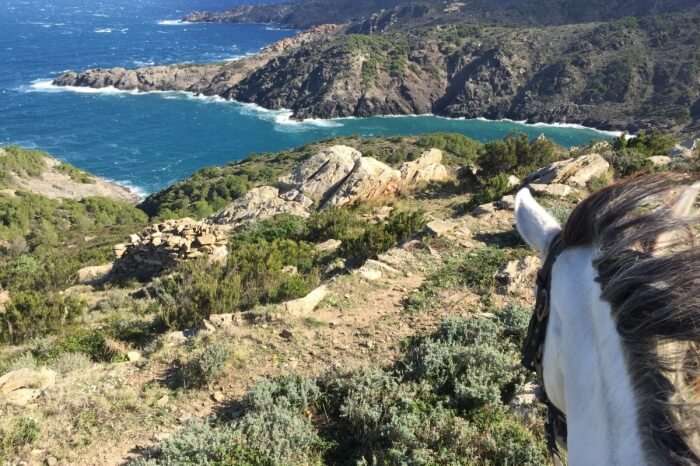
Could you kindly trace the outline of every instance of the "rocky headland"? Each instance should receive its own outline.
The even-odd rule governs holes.
[[[635,132],[652,129],[697,135],[700,117],[700,62],[697,52],[700,41],[700,15],[686,14],[674,16],[548,27],[455,26],[449,25],[426,27],[409,32],[391,32],[370,35],[350,33],[351,26],[322,25],[268,47],[259,54],[233,62],[216,64],[159,66],[130,70],[119,68],[64,73],[53,82],[60,86],[114,87],[121,89],[185,91],[260,105],[269,109],[290,109],[295,119],[385,115],[431,114],[459,118],[511,119],[550,123],[575,123],[602,129]]]

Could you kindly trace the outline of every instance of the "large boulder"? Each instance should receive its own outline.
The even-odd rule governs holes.
[[[360,152],[348,146],[337,145],[322,150],[297,166],[290,174],[280,178],[279,182],[289,190],[296,190],[317,202],[321,202],[327,195],[335,190],[355,168],[356,162],[363,156]]]
[[[609,163],[600,155],[596,153],[592,153],[573,159],[568,159],[556,162],[534,173],[527,177],[526,182],[528,183],[549,184],[553,183],[571,185],[585,188],[588,182],[595,178],[606,175],[610,167]]]
[[[373,158],[363,157],[357,161],[353,170],[337,189],[324,205],[337,207],[352,204],[357,202],[374,200],[389,196],[396,195],[401,186],[401,172]]]
[[[404,188],[410,190],[432,182],[442,182],[450,180],[452,177],[448,169],[442,164],[443,154],[441,150],[434,148],[424,152],[418,159],[411,162],[407,162],[402,165],[400,169],[401,173],[401,180]]]
[[[99,282],[107,279],[113,268],[113,263],[106,264],[97,266],[91,266],[82,268],[77,272],[78,280],[78,284],[91,284]]]
[[[37,398],[43,391],[54,386],[56,382],[56,372],[45,368],[37,369],[24,368],[12,371],[0,377],[0,400],[6,403],[18,406],[25,406],[30,402]]]
[[[308,208],[312,203],[305,195],[297,191],[291,191],[281,195],[277,188],[266,186],[251,190],[242,197],[238,199],[222,210],[207,219],[208,223],[230,226],[236,228],[258,221],[270,218],[282,214],[288,214],[303,217],[309,217]]]
[[[227,256],[228,228],[217,225],[212,225],[186,218],[184,219],[172,220],[150,226],[140,233],[131,235],[129,243],[115,245],[114,251],[117,258],[112,271],[112,276],[116,278],[135,278],[143,280],[152,278],[154,276],[184,260],[207,257],[211,260],[222,261]]]

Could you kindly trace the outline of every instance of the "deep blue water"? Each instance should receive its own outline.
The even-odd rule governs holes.
[[[186,12],[197,9],[221,9],[234,4],[237,0],[0,0],[0,121],[0,144],[16,144],[43,149],[66,161],[98,175],[150,192],[183,178],[203,166],[218,165],[258,152],[275,151],[338,135],[395,135],[442,131],[459,132],[483,141],[500,138],[514,131],[524,131],[534,138],[542,133],[563,145],[579,145],[605,136],[592,130],[554,127],[528,126],[508,122],[464,121],[430,117],[376,118],[297,123],[290,122],[284,112],[271,112],[235,103],[196,98],[182,94],[153,94],[74,92],[51,89],[45,83],[63,70],[119,66],[127,67],[188,61],[193,62],[217,61],[255,52],[268,43],[295,33],[261,25],[172,25],[173,21]]]

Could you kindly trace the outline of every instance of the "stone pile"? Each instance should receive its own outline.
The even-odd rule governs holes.
[[[177,220],[172,220],[150,226],[139,234],[132,234],[128,244],[119,244],[114,247],[114,252],[117,259],[112,270],[113,277],[132,277],[143,280],[148,279],[184,260],[208,257],[212,260],[224,260],[227,254],[228,229],[186,218]]]

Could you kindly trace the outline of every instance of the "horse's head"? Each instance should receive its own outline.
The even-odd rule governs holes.
[[[524,188],[516,197],[516,226],[524,240],[539,253],[551,269],[539,277],[540,286],[549,287],[544,295],[548,311],[541,364],[544,387],[549,400],[568,417],[569,464],[697,464],[698,412],[693,400],[700,363],[696,346],[700,343],[700,252],[693,245],[700,221],[690,213],[698,192],[698,184],[690,186],[688,177],[667,175],[637,178],[611,186],[593,195],[578,205],[563,227]]]

